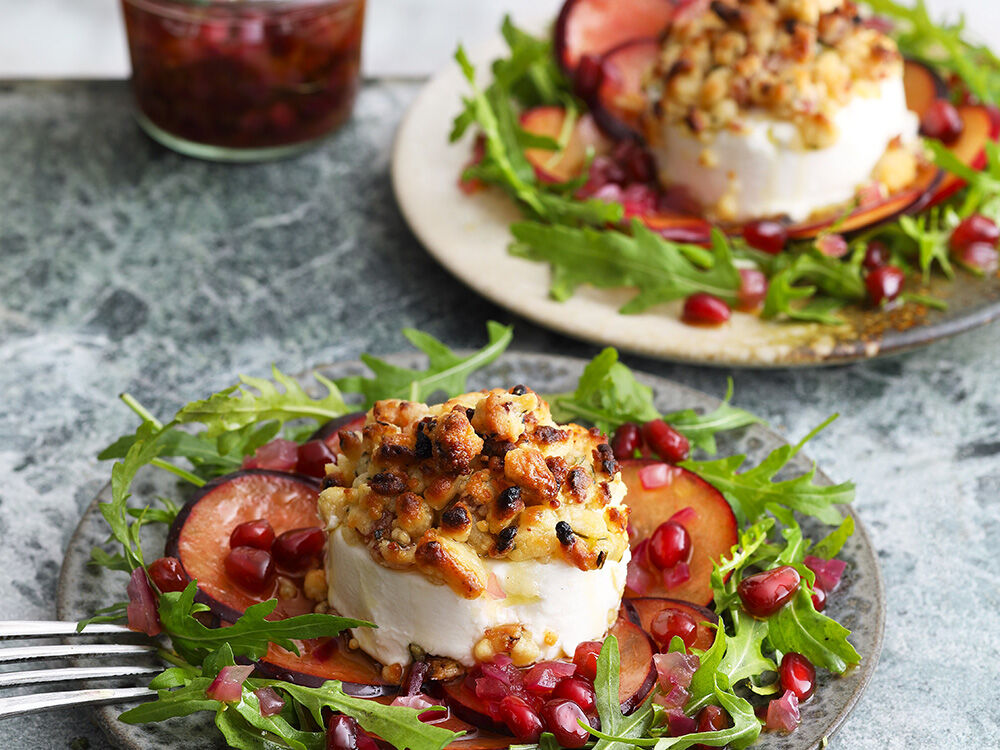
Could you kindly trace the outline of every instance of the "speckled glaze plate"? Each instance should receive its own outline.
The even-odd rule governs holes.
[[[471,155],[470,137],[454,146],[447,141],[452,121],[468,88],[457,66],[452,64],[432,78],[410,107],[397,132],[392,162],[392,178],[397,201],[413,232],[432,255],[459,280],[493,302],[546,327],[574,337],[664,359],[722,366],[769,367],[811,366],[843,363],[916,348],[1000,318],[1000,278],[981,280],[961,271],[955,282],[935,278],[927,292],[948,301],[948,311],[937,311],[911,305],[886,313],[853,307],[845,310],[843,326],[766,321],[755,315],[736,312],[728,324],[717,328],[694,328],[680,322],[681,301],[660,305],[636,315],[621,315],[617,310],[634,295],[631,290],[581,287],[573,298],[561,303],[549,297],[549,271],[546,265],[511,256],[506,250],[511,239],[508,226],[521,217],[511,199],[494,189],[468,196],[458,188],[458,178]],[[488,62],[504,52],[499,38],[474,55],[481,86],[488,72]]]
[[[841,555],[849,565],[838,591],[830,599],[828,612],[852,631],[851,640],[862,657],[862,664],[843,677],[820,676],[815,698],[802,707],[802,725],[791,736],[763,735],[757,746],[763,750],[810,750],[817,748],[843,724],[873,674],[882,645],[885,613],[883,584],[875,553],[861,520],[856,518],[856,531]],[[79,620],[124,597],[125,580],[123,574],[88,566],[91,549],[105,542],[107,530],[96,503],[110,499],[110,487],[105,487],[86,511],[70,541],[61,572],[57,600],[57,615],[64,620]],[[132,726],[117,721],[121,707],[95,708],[95,718],[116,746],[133,750],[218,750],[225,745],[207,713],[156,724]],[[505,386],[524,383],[543,393],[572,390],[585,364],[582,360],[546,355],[509,353],[471,379],[470,388]],[[640,374],[639,379],[654,389],[658,408],[664,412],[687,408],[711,411],[720,401],[668,380]],[[770,451],[786,443],[779,435],[762,426],[755,426],[724,436],[719,445],[721,454],[746,453],[754,465]],[[143,504],[158,494],[178,497],[179,488],[167,473],[150,470],[140,474],[133,489],[134,499]],[[317,368],[329,378],[361,373],[362,367],[356,363]],[[155,558],[164,545],[164,531],[143,541],[147,559]],[[808,469],[811,462],[799,455],[791,468],[796,472]],[[805,530],[814,540],[826,532],[806,522]],[[416,366],[418,357],[410,356],[395,359],[400,364]],[[826,484],[831,481],[820,472],[816,481]],[[302,378],[307,388],[316,381]]]

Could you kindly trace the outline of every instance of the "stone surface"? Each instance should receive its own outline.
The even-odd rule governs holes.
[[[106,480],[109,467],[94,460],[96,451],[134,423],[115,395],[128,390],[159,415],[231,382],[237,372],[263,376],[272,362],[291,373],[318,363],[404,349],[400,327],[417,325],[456,346],[478,346],[489,317],[516,324],[515,348],[592,357],[595,349],[513,319],[467,291],[429,260],[404,225],[393,203],[387,169],[393,129],[415,86],[399,84],[368,87],[352,124],[318,150],[291,161],[248,167],[215,166],[174,155],[149,142],[130,121],[127,91],[122,83],[28,83],[0,84],[0,468],[0,619],[50,617],[61,554],[82,510]],[[1000,527],[1000,399],[995,388],[1000,359],[1000,327],[992,326],[909,355],[836,369],[774,372],[712,370],[626,358],[630,364],[718,395],[733,374],[738,402],[795,439],[835,411],[843,415],[808,450],[835,479],[854,478],[859,484],[857,507],[880,552],[889,600],[885,650],[873,684],[832,746],[846,750],[916,747],[933,738],[940,747],[987,746],[999,737],[997,667],[1000,662],[1000,596],[993,556]],[[5,721],[5,748],[67,748],[81,736],[95,749],[108,746],[84,710]]]

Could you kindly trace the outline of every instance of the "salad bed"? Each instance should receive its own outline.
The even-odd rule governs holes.
[[[471,130],[477,134],[472,156],[460,183],[471,194],[489,186],[505,191],[521,208],[525,219],[511,226],[510,253],[551,266],[550,296],[565,301],[582,285],[629,288],[635,292],[620,312],[637,313],[671,300],[685,299],[683,319],[696,325],[720,325],[737,309],[769,319],[841,324],[843,307],[893,311],[910,305],[915,313],[894,314],[894,321],[904,327],[915,325],[922,310],[947,308],[947,301],[930,293],[932,277],[953,278],[960,272],[983,277],[997,272],[997,144],[1000,122],[991,75],[1000,65],[990,50],[964,41],[962,24],[935,26],[922,3],[911,9],[892,2],[868,3],[874,14],[867,22],[887,28],[907,57],[906,85],[909,107],[920,115],[929,160],[913,184],[893,195],[861,193],[856,205],[827,219],[796,224],[768,219],[741,226],[712,224],[657,184],[653,159],[629,120],[642,106],[641,80],[656,50],[655,31],[698,3],[634,2],[619,4],[572,0],[566,3],[550,39],[534,37],[506,22],[502,30],[510,54],[493,62],[491,83],[480,90],[474,69],[460,47],[457,58],[472,89],[451,133],[455,141]]]
[[[835,505],[851,500],[852,486],[818,487],[810,474],[772,481],[799,448],[781,448],[755,469],[742,471],[743,457],[690,459],[688,450],[714,451],[716,433],[753,423],[753,417],[727,403],[712,413],[657,414],[650,395],[608,349],[590,364],[573,392],[548,397],[561,420],[584,419],[610,432],[639,507],[628,593],[613,639],[579,650],[570,676],[564,662],[519,671],[501,661],[479,668],[490,673],[430,681],[420,667],[397,679],[372,668],[359,680],[357,665],[367,659],[348,648],[330,648],[353,623],[319,611],[273,620],[274,609],[297,597],[265,598],[247,607],[246,586],[223,586],[211,596],[181,576],[161,578],[156,571],[178,569],[143,557],[140,530],[150,522],[170,523],[183,574],[207,556],[183,557],[183,530],[199,512],[229,497],[244,506],[248,477],[302,488],[303,498],[315,482],[295,474],[313,466],[317,439],[336,451],[336,433],[314,436],[317,421],[347,417],[355,410],[341,394],[358,393],[367,403],[387,396],[426,399],[436,392],[460,393],[469,374],[498,356],[510,341],[511,331],[492,324],[489,346],[465,359],[420,333],[407,334],[431,358],[428,370],[406,370],[366,356],[375,378],[319,379],[329,390],[323,398],[310,398],[295,381],[275,372],[278,384],[255,379],[184,408],[165,427],[126,396],[144,422],[137,432],[116,442],[103,456],[120,459],[113,471],[113,500],[100,508],[122,548],[117,554],[95,550],[95,561],[130,573],[130,601],[99,618],[115,618],[127,610],[132,625],[147,632],[159,628],[172,644],[165,654],[175,665],[154,681],[161,698],[124,714],[125,721],[154,721],[209,710],[232,747],[367,747],[367,733],[397,747],[441,747],[456,740],[466,747],[501,747],[519,739],[553,746],[550,732],[534,736],[528,717],[538,717],[564,746],[619,741],[638,746],[747,746],[765,726],[793,728],[799,699],[810,692],[786,687],[810,682],[810,669],[790,653],[800,654],[812,665],[841,674],[859,660],[845,629],[821,613],[828,594],[836,601],[837,563],[829,563],[853,529]],[[169,500],[164,507],[128,507],[129,484],[141,467],[152,463],[202,487],[182,512]],[[218,571],[232,552],[261,540],[280,568],[299,567],[289,549],[299,549],[306,560],[316,553],[288,543],[289,528],[312,522],[306,514],[270,520],[273,538],[244,530],[233,547],[230,529],[219,530],[211,548],[220,552],[208,568]],[[814,546],[804,539],[795,512],[836,525],[829,536]],[[577,710],[557,701],[571,701],[592,731],[571,739]],[[266,498],[241,517],[268,514]],[[445,703],[451,712],[442,722],[435,713],[434,703]],[[731,518],[729,525],[711,522],[699,533],[697,520]],[[592,690],[597,711],[583,709]],[[661,598],[683,592],[685,602]],[[663,429],[669,421],[682,440]],[[178,427],[200,424],[199,434]],[[724,627],[712,628],[718,614]]]

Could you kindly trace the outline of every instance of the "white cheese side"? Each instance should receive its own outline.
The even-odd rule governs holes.
[[[601,639],[616,619],[627,576],[628,549],[620,561],[607,563],[599,570],[583,571],[559,560],[549,563],[484,560],[488,572],[495,575],[507,598],[497,599],[486,592],[477,599],[463,599],[447,586],[433,583],[419,572],[388,569],[374,561],[365,546],[347,542],[340,527],[329,532],[326,563],[330,605],[341,615],[373,621],[379,628],[358,628],[352,631],[362,650],[384,664],[406,664],[411,660],[409,644],[417,644],[428,653],[452,658],[468,666],[474,665],[473,649],[488,628],[515,623],[523,625],[531,634],[543,660],[572,655],[579,642]],[[547,631],[552,642],[545,643]]]
[[[785,214],[794,221],[803,221],[816,211],[852,200],[858,187],[870,181],[874,168],[892,140],[900,136],[905,144],[916,138],[919,125],[917,116],[907,109],[902,76],[883,80],[875,97],[856,96],[833,117],[839,134],[836,143],[823,149],[804,149],[796,126],[752,112],[741,121],[742,129],[720,131],[704,143],[680,125],[664,126],[662,143],[653,151],[664,186],[682,186],[704,207],[713,211],[724,198],[729,210],[719,217],[737,222]]]

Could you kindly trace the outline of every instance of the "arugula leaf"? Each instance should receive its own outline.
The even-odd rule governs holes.
[[[197,590],[196,582],[191,582],[184,591],[162,593],[159,600],[159,613],[161,622],[173,645],[187,660],[199,663],[211,652],[228,645],[234,654],[254,659],[263,658],[271,642],[297,654],[298,650],[292,639],[303,639],[333,636],[348,628],[374,626],[368,622],[325,614],[307,614],[279,620],[265,620],[277,607],[277,600],[273,599],[253,605],[229,628],[208,628],[193,616],[206,608],[194,601]]]
[[[98,623],[109,623],[118,622],[124,619],[127,615],[126,610],[129,602],[117,602],[113,604],[97,610],[93,616],[77,623],[76,632],[80,633],[85,629],[87,625]]]
[[[696,473],[723,493],[743,523],[753,523],[764,515],[768,502],[817,518],[827,524],[840,524],[843,515],[833,506],[851,502],[854,496],[854,483],[846,482],[831,486],[821,486],[812,482],[816,472],[815,465],[802,475],[785,481],[773,481],[775,477],[811,438],[833,421],[835,415],[815,429],[798,444],[782,446],[776,449],[758,466],[743,472],[738,471],[746,461],[745,454],[709,461],[686,460],[679,465]]]
[[[720,432],[733,430],[763,422],[760,418],[747,411],[730,405],[734,389],[733,379],[729,377],[726,393],[720,406],[714,410],[705,414],[699,414],[691,409],[684,410],[663,415],[665,421],[683,434],[690,441],[692,448],[699,448],[712,456],[718,451],[715,436]]]
[[[925,284],[929,282],[932,268],[935,261],[950,280],[955,275],[950,260],[949,242],[951,231],[946,227],[941,227],[937,220],[937,211],[933,210],[930,215],[925,214],[918,217],[904,216],[899,217],[899,225],[905,235],[915,242],[918,255],[918,260]]]
[[[860,662],[860,655],[847,639],[851,632],[832,619],[815,610],[809,590],[803,585],[792,600],[768,619],[768,638],[772,646],[782,652],[798,652],[805,656],[816,666],[825,668],[841,675],[851,666]]]
[[[430,335],[414,329],[404,329],[403,333],[414,346],[428,356],[428,368],[422,371],[401,367],[369,355],[362,355],[361,359],[374,374],[374,378],[355,376],[338,379],[336,384],[344,390],[364,394],[366,409],[379,400],[393,398],[424,401],[437,392],[444,392],[449,398],[467,391],[466,384],[469,375],[491,363],[507,349],[513,337],[513,328],[488,320],[487,327],[489,341],[483,348],[464,358]]]
[[[731,685],[735,685],[739,681],[759,675],[764,672],[778,670],[773,659],[763,655],[763,645],[769,631],[768,622],[751,617],[737,609],[731,614],[734,622],[734,634],[728,637],[725,655],[719,666],[719,671],[724,674]]]
[[[858,301],[865,297],[865,288],[858,265],[843,262],[823,255],[816,250],[797,255],[789,265],[779,271],[771,278],[761,314],[763,318],[787,317],[792,320],[836,325],[844,323],[842,319],[831,313],[842,305],[842,300]],[[811,299],[822,290],[831,298]],[[800,304],[809,299],[808,304]]]
[[[613,635],[609,635],[604,642],[597,660],[595,680],[595,702],[601,726],[600,732],[588,726],[588,730],[599,738],[592,750],[627,750],[628,745],[647,734],[652,724],[653,713],[651,700],[652,696],[630,715],[623,715],[619,699],[620,675],[620,655],[617,638]]]
[[[204,437],[211,438],[261,422],[275,420],[280,424],[305,417],[322,423],[350,412],[336,384],[318,373],[313,374],[316,380],[327,389],[327,395],[315,400],[291,377],[272,367],[274,382],[261,378],[240,375],[241,383],[214,394],[207,399],[193,402],[182,408],[175,417],[176,423],[200,423],[206,427]],[[283,392],[276,387],[275,382],[284,388]]]
[[[356,719],[363,728],[390,743],[400,750],[441,750],[460,735],[446,729],[421,722],[418,717],[426,711],[400,706],[386,706],[371,700],[352,697],[343,692],[340,681],[328,681],[318,688],[309,688],[285,682],[270,683],[275,687],[279,687],[308,711],[320,726],[324,725],[323,710],[328,709],[343,713]]]
[[[554,299],[562,301],[572,296],[578,286],[588,284],[598,288],[635,287],[638,293],[619,310],[624,314],[638,313],[658,304],[686,297],[695,292],[706,292],[732,303],[736,302],[741,281],[738,269],[734,266],[730,243],[719,230],[713,230],[711,253],[699,246],[672,242],[655,233],[637,220],[632,220],[629,234],[616,230],[546,225],[538,222],[518,222],[510,227],[516,242],[509,247],[512,254],[532,260],[549,263],[552,274],[550,293]]]
[[[816,543],[810,551],[810,554],[828,560],[833,558],[839,553],[850,536],[853,535],[855,528],[855,522],[853,516],[847,515],[843,519],[838,528],[831,532],[823,539]]]

